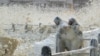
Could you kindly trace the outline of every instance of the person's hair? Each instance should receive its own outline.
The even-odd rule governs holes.
[[[54,20],[55,24],[58,25],[59,25],[62,20],[58,17],[57,16]]]

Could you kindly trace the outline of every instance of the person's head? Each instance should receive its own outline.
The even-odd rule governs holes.
[[[75,18],[70,18],[68,24],[70,25],[77,24],[77,20],[76,22]]]
[[[41,51],[42,56],[51,56],[51,48],[48,46],[44,46],[42,49],[42,53]]]
[[[59,25],[62,20],[58,17],[57,16],[54,20],[55,24],[58,25]]]

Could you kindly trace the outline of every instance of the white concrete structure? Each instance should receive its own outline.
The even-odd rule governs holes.
[[[36,42],[34,45],[34,55],[32,56],[41,56],[41,49],[45,46],[49,46],[50,47],[52,51],[50,52],[55,53],[56,49],[55,45],[57,44],[55,42],[56,40],[54,35],[50,35],[48,38],[40,42]]]

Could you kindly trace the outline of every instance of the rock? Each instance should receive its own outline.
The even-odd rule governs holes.
[[[8,56],[12,56],[18,44],[18,43],[17,39],[15,39],[7,37],[0,37],[0,56],[3,55]]]

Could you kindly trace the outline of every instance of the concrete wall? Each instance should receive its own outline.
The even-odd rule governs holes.
[[[10,0],[11,1],[18,2],[22,1],[25,2],[26,1],[26,2],[30,1],[30,2],[34,0]]]
[[[35,4],[36,6],[45,7],[68,7],[66,8],[73,7],[81,7],[87,2],[90,0],[0,0],[0,5],[12,3],[15,4],[16,3],[20,3],[25,4],[26,3]],[[81,5],[82,5],[82,6],[81,6]]]
[[[0,0],[0,4],[2,5],[3,4],[7,4],[11,1],[9,0]]]
[[[84,5],[90,1],[91,0],[73,0],[74,6],[75,7],[81,7],[86,6]]]
[[[73,0],[66,0],[66,3],[73,4]]]

